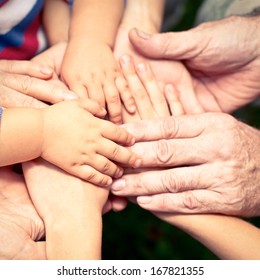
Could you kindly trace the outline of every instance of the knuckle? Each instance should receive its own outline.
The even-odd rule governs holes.
[[[101,168],[101,172],[103,173],[107,173],[111,170],[112,164],[108,161],[106,161]]]
[[[162,183],[165,188],[166,192],[170,193],[174,193],[178,192],[179,189],[181,189],[180,182],[173,172],[167,171],[162,174]]]
[[[197,199],[194,195],[192,191],[188,191],[183,194],[183,203],[184,207],[190,210],[198,210],[200,205],[199,201]]]
[[[112,153],[112,157],[113,159],[117,159],[119,157],[120,151],[120,146],[118,145],[116,145],[113,150]]]
[[[170,159],[174,156],[174,153],[172,145],[167,140],[163,139],[155,142],[156,147],[155,147],[157,158],[157,160],[161,163],[165,164],[169,163]]]
[[[109,93],[111,93],[107,95],[107,102],[110,104],[120,104],[120,99],[119,94],[116,93],[118,92],[114,92],[110,91]]]
[[[31,77],[27,76],[23,76],[21,80],[21,89],[23,93],[27,94],[29,93],[32,86],[33,80]]]
[[[162,121],[161,129],[162,135],[164,139],[169,139],[174,137],[174,136],[178,135],[179,127],[179,121],[178,123],[177,118],[171,117],[167,118]]]

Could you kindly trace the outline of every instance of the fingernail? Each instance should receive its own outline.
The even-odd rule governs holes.
[[[114,181],[111,187],[111,190],[115,191],[119,191],[123,189],[126,185],[126,183],[124,179],[117,179],[119,180],[114,180]]]
[[[151,202],[152,200],[153,199],[149,196],[141,196],[137,198],[138,205],[139,204],[147,204]]]
[[[146,40],[147,38],[148,40],[151,36],[151,34],[149,34],[138,29],[135,29],[136,32],[139,37]]]
[[[122,63],[122,64],[126,65],[130,64],[130,57],[127,55],[123,55],[120,59]]]
[[[49,66],[41,66],[40,69],[41,72],[46,75],[49,75],[53,73],[53,68],[52,68]]]
[[[146,65],[143,63],[141,63],[137,65],[137,70],[142,73],[146,71],[147,69]]]
[[[118,178],[122,177],[123,173],[124,173],[123,169],[119,169],[115,175],[115,178]]]
[[[62,94],[63,99],[66,100],[73,100],[77,99],[77,96],[73,93],[69,91],[64,91]]]
[[[131,107],[130,105],[128,109],[129,111],[129,112],[133,114],[134,113],[136,112],[136,106],[135,105],[131,105]]]

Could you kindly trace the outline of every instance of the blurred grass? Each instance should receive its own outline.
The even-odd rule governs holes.
[[[123,211],[119,213],[110,212],[104,216],[103,245],[103,259],[113,259],[118,260],[122,259],[129,260],[138,259],[143,260],[150,260],[154,259],[165,260],[163,259],[190,260],[217,259],[217,257],[201,244],[182,231],[162,221],[155,217],[150,213],[133,204],[129,203],[128,207]],[[171,29],[176,31],[188,29],[193,25],[197,10],[203,0],[192,1],[188,0],[185,3],[185,11],[180,21]],[[260,112],[259,107],[253,105],[249,105],[234,114],[237,117],[253,126],[260,127]],[[255,225],[260,226],[260,218],[249,219]]]

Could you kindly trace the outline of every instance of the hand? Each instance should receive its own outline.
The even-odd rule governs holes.
[[[130,33],[130,40],[136,49],[142,54],[150,58],[172,60],[183,60],[190,73],[199,104],[203,110],[210,111],[216,111],[231,112],[250,102],[259,96],[260,90],[258,71],[260,63],[259,52],[260,54],[259,31],[259,21],[258,17],[232,17],[213,22],[205,23],[188,31],[176,33],[170,33],[150,35],[141,33],[133,29]],[[186,112],[190,112],[190,108],[187,108],[187,98],[185,99],[185,92],[181,92],[182,95],[181,100]],[[177,70],[172,72],[172,76],[176,75]]]
[[[179,61],[170,61],[163,59],[153,59],[152,57],[144,56],[141,51],[139,53],[139,49],[133,47],[129,41],[128,37],[128,33],[129,29],[128,26],[121,25],[118,31],[115,44],[114,53],[117,59],[121,58],[123,54],[127,54],[132,57],[136,65],[142,63],[149,64],[156,80],[163,87],[167,84],[172,84],[180,94],[179,98],[183,105],[183,110],[188,113],[199,113],[204,112],[203,108],[199,103],[195,94],[194,87],[193,89],[192,79],[189,73],[183,63]],[[133,97],[136,93],[134,91],[130,91],[127,95],[127,100],[125,103],[134,105],[130,98],[131,94]],[[121,94],[121,98],[124,99],[124,95]],[[134,109],[130,112],[134,113]]]
[[[59,84],[55,85],[52,84],[48,81],[55,75],[54,70],[54,65],[50,65],[46,60],[46,55],[48,52],[47,50],[32,61],[0,60],[0,86],[1,92],[0,99],[2,106],[7,107],[27,106],[39,108],[42,108],[46,106],[43,102],[37,101],[40,100],[55,103],[64,100],[76,98],[74,94]]]
[[[178,98],[179,94],[171,84],[166,85],[163,93],[150,68],[149,64],[142,62],[135,64],[131,56],[122,56],[120,60],[122,71],[127,85],[121,84],[119,88],[121,95],[128,94],[126,91],[130,90],[134,93],[137,109],[133,115],[123,109],[123,121],[126,123],[146,119],[156,119],[173,115],[179,115],[183,114],[183,109]],[[126,198],[112,195],[108,205],[116,211],[123,210],[126,206]],[[127,173],[135,173],[135,170],[129,168],[124,170]],[[166,98],[170,106],[167,108]],[[137,172],[141,171],[139,168]]]
[[[206,113],[196,115],[173,117],[164,120],[146,121],[137,123],[125,124],[125,128],[136,137],[136,141],[143,141],[132,146],[132,150],[143,159],[141,167],[166,168],[170,169],[144,172],[142,173],[125,175],[120,179],[112,184],[112,191],[115,195],[130,196],[140,196],[137,200],[140,206],[148,210],[173,213],[218,213],[248,217],[259,215],[260,204],[259,195],[259,180],[260,174],[259,170],[260,160],[259,156],[260,142],[260,132],[236,120],[232,117],[223,113]]]
[[[76,93],[79,97],[83,98],[87,97],[95,101],[108,110],[109,119],[116,124],[122,124],[121,102],[119,94],[115,84],[115,80],[120,74],[120,70],[114,57],[111,48],[107,45],[96,42],[88,42],[87,47],[85,45],[81,52],[77,44],[75,52],[73,42],[68,45],[68,48],[62,65],[61,74],[62,78],[69,88]]]
[[[133,167],[138,167],[141,161],[128,149],[116,143],[127,146],[134,144],[134,138],[122,128],[108,121],[94,117],[89,111],[88,113],[90,100],[83,100],[79,101],[65,101],[51,106],[43,110],[43,124],[44,130],[42,136],[42,150],[41,157],[48,161],[70,173],[94,184],[107,186],[111,184],[111,177],[119,178],[123,172],[122,168],[116,165],[114,162],[125,165],[127,164]]]
[[[44,236],[45,232],[43,223],[35,209],[31,201],[22,175],[17,174],[10,169],[5,167],[6,168],[1,168],[0,187],[0,237],[1,241],[0,254],[0,259],[4,259],[8,260],[15,259],[25,260],[32,259],[46,259],[45,246],[45,242],[36,242]]]

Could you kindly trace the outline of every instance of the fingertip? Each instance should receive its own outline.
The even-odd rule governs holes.
[[[141,196],[137,197],[137,203],[141,206],[145,205],[144,206],[151,203],[152,199],[151,196]]]
[[[48,76],[52,75],[54,70],[52,67],[48,66],[41,66],[40,68],[40,72],[45,75]]]

